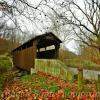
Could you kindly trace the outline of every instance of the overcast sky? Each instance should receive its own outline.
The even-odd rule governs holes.
[[[22,16],[17,18],[20,19],[19,22],[23,31],[27,31],[28,28],[29,34],[30,34],[34,33],[33,32],[37,35],[45,33],[47,31],[51,31],[53,31],[49,29],[49,30],[47,28],[47,26],[51,26],[50,20],[46,17],[44,18],[45,17],[41,14],[40,16],[38,13],[41,13],[39,12],[35,13],[36,14],[38,14],[38,19],[39,17],[41,19],[40,23],[38,20],[33,20],[33,24],[32,22],[28,20],[24,17],[23,18]],[[65,42],[64,44],[66,47],[67,48],[71,51],[76,52],[77,52],[77,48],[79,47],[77,43],[76,45],[76,42],[73,40],[69,41],[71,42]],[[34,6],[34,7],[38,5],[41,0],[28,0],[29,3]],[[14,27],[14,25],[12,21],[10,19],[7,23],[8,26],[13,27]],[[83,2],[82,1],[84,0],[77,0],[78,4],[82,7],[83,7]],[[45,12],[49,12],[48,8],[45,7],[43,8]],[[4,0],[7,1],[9,2],[10,5],[12,2],[12,0]],[[78,12],[78,15],[81,16],[81,14],[82,13]],[[52,2],[50,5],[53,6]],[[60,2],[61,0],[58,1]],[[51,1],[53,0],[49,0]],[[1,1],[3,0],[0,0]],[[23,22],[25,23],[22,23]]]

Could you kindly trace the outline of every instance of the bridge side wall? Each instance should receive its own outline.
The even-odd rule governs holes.
[[[26,48],[23,49],[23,47],[20,48],[20,50],[17,50],[13,52],[13,60],[14,66],[22,69],[30,71],[31,68],[34,68],[36,53],[36,42],[34,41],[32,46],[28,47],[26,44]]]

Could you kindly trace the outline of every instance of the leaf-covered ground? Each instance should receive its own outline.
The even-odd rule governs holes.
[[[0,99],[3,100],[100,100],[97,98],[96,85],[94,84],[87,84],[83,87],[88,87],[87,91],[81,91],[82,93],[75,92],[77,91],[77,81],[73,83],[65,82],[65,81],[60,79],[56,77],[51,76],[44,73],[38,72],[37,74],[29,75],[25,75],[19,78],[20,77],[15,77],[11,80],[7,80],[3,85],[3,93],[1,95]],[[86,92],[89,92],[87,95]]]

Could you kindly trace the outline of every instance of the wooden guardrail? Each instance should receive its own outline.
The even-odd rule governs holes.
[[[72,80],[73,78],[72,72],[71,74],[67,69],[67,66],[62,62],[59,60],[52,60],[48,59],[50,60],[46,59],[36,59],[35,62],[35,67],[36,71],[44,72],[51,75],[58,77],[65,80]]]

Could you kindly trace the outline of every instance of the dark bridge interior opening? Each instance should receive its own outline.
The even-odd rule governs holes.
[[[47,35],[49,36],[39,38],[37,45],[37,52],[36,57],[39,59],[55,59],[59,56],[58,55],[60,44],[52,35]]]
[[[56,51],[54,50],[49,50],[45,51],[37,52],[37,58],[40,59],[53,59],[57,57],[55,55]]]

